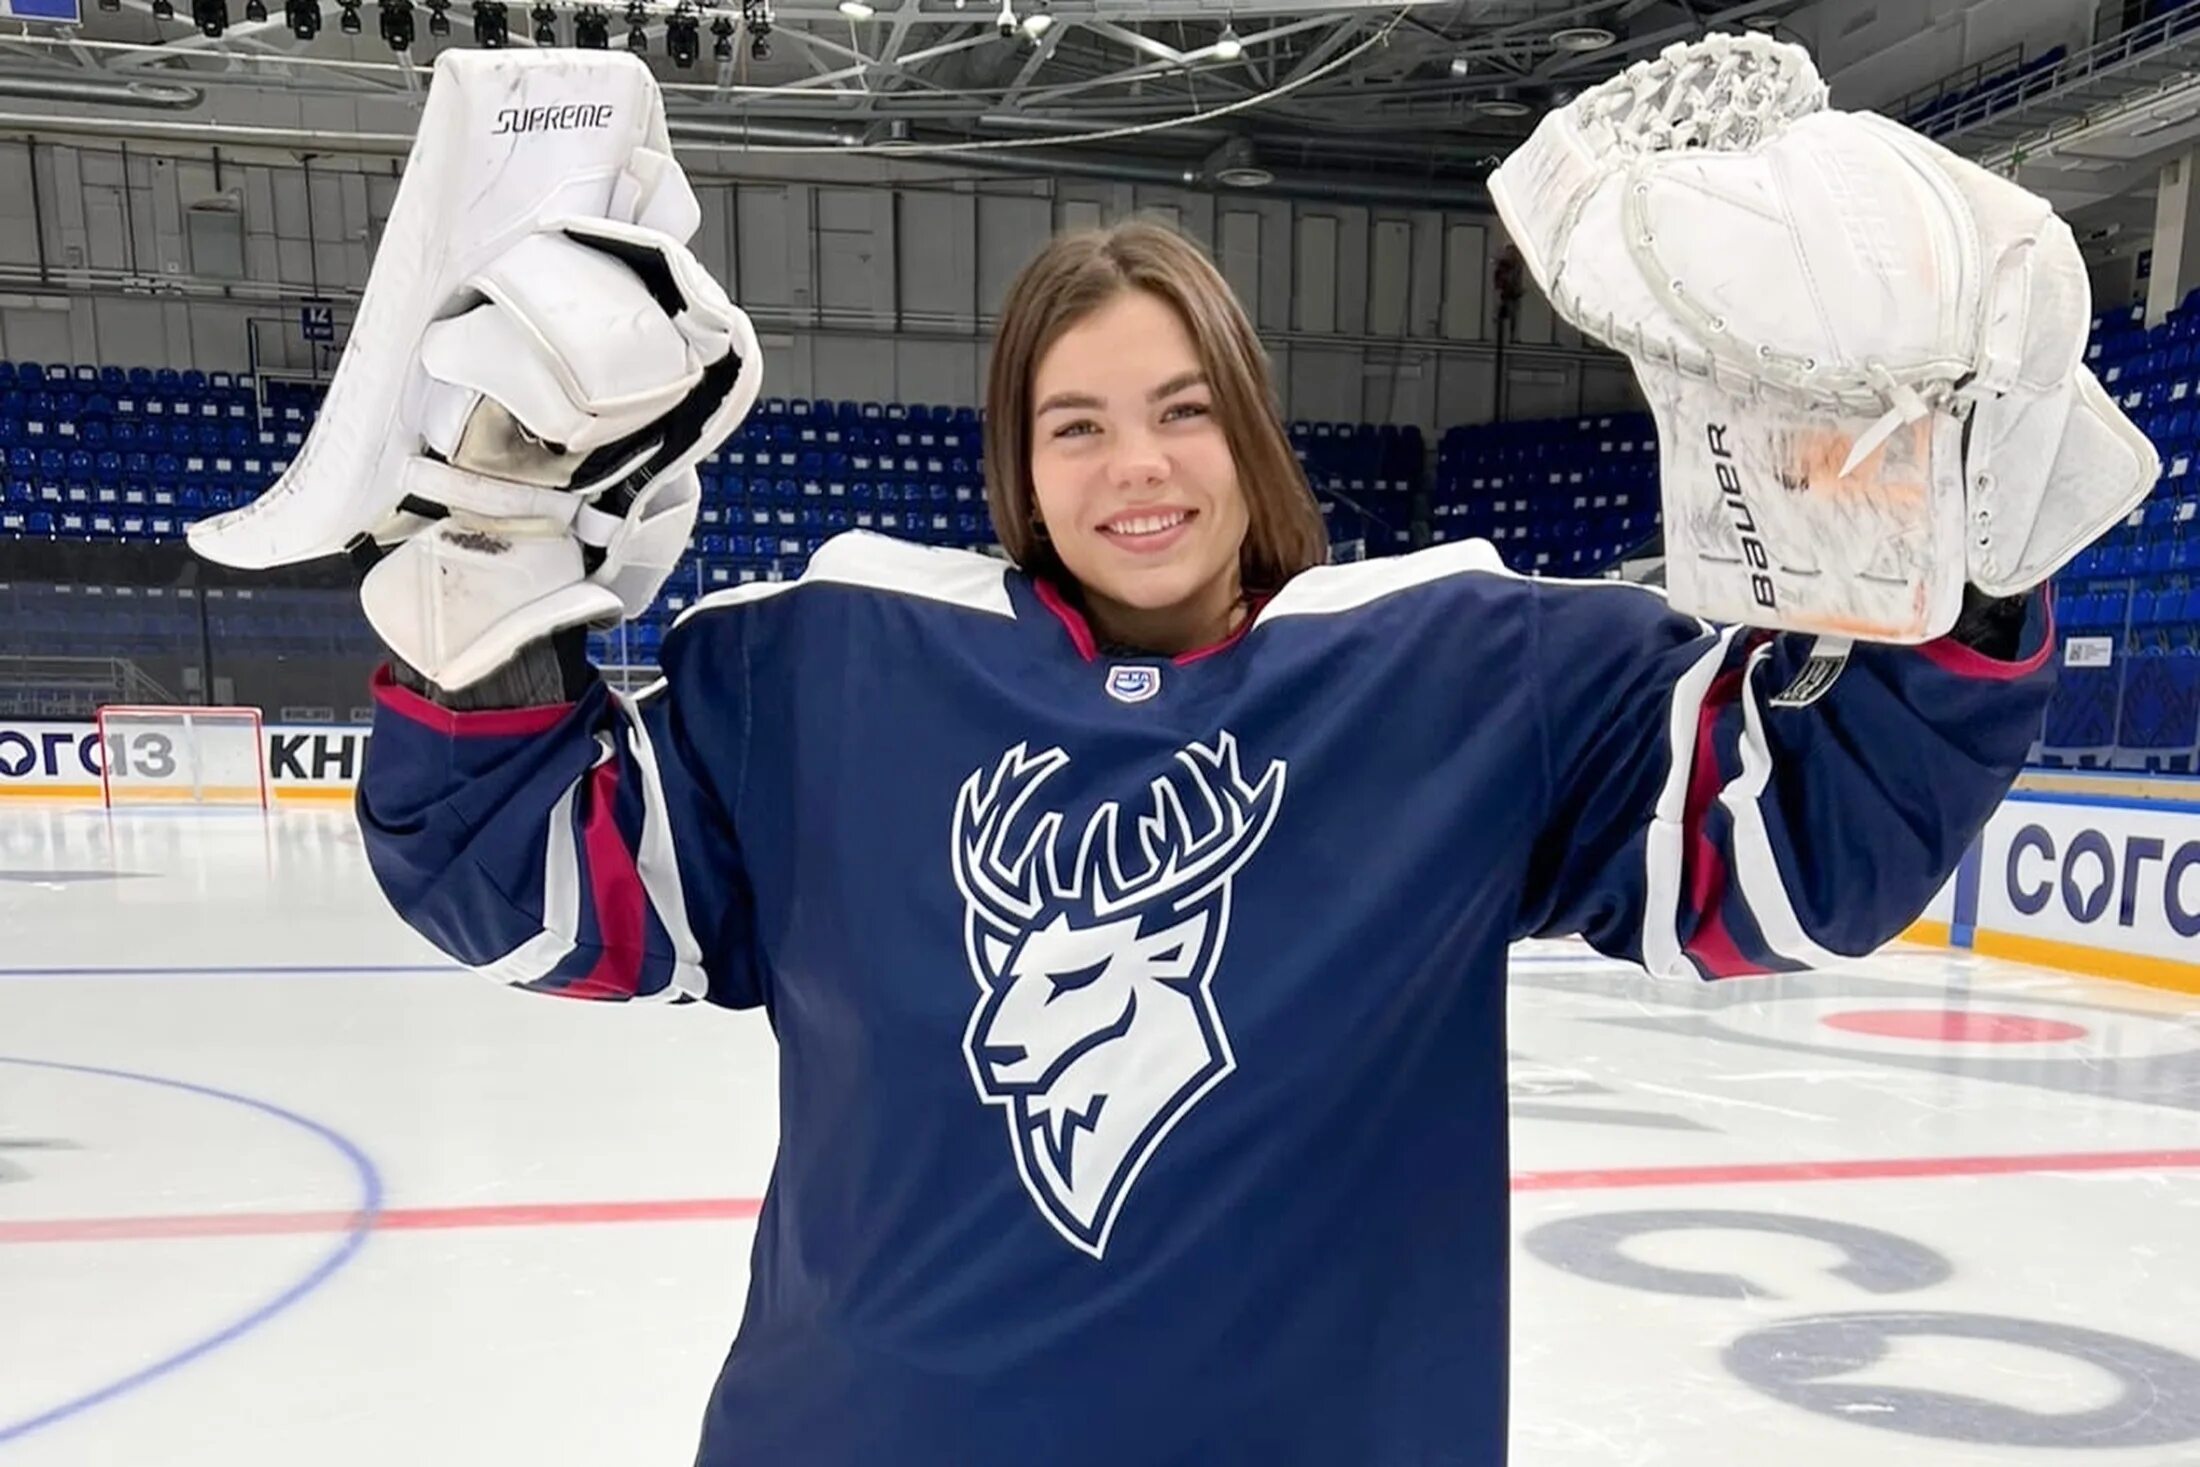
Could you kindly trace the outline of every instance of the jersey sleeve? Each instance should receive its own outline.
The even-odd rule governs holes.
[[[530,990],[592,1000],[707,1001],[738,1008],[762,1003],[748,887],[720,771],[739,768],[742,716],[711,706],[717,678],[687,692],[667,684],[633,698],[597,682],[574,703],[488,712],[453,712],[392,683],[386,669],[375,678],[376,718],[356,803],[370,866],[397,914],[445,953],[485,977]]]
[[[1735,628],[1715,629],[1670,610],[1658,593],[1620,585],[1533,586],[1532,680],[1539,691],[1547,800],[1528,871],[1517,936],[1583,935],[1599,950],[1669,978],[1708,978],[1796,970],[1870,952],[1905,928],[1927,905],[2012,785],[2036,737],[2054,677],[2051,603],[2034,592],[2016,659],[1999,662],[1948,639],[1918,647],[1858,644],[1832,687],[1805,707],[1774,706],[1810,656],[1811,639]]]

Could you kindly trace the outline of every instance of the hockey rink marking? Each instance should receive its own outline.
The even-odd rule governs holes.
[[[356,1143],[335,1128],[270,1101],[196,1082],[118,1068],[0,1055],[0,1065],[119,1081],[188,1094],[250,1110],[315,1136],[342,1156],[358,1183],[361,1202],[337,1226],[312,1230],[340,1234],[335,1246],[287,1287],[226,1324],[137,1369],[93,1389],[16,1420],[0,1420],[0,1446],[15,1441],[135,1391],[232,1344],[315,1293],[348,1264],[376,1231],[383,1200],[383,1182],[371,1159]]]
[[[1667,1187],[1725,1186],[2200,1169],[2200,1150],[2138,1151],[1678,1166],[1515,1173],[1512,1192],[1579,1192]],[[761,1208],[761,1198],[693,1198],[652,1200],[518,1203],[382,1209],[371,1221],[372,1233],[753,1220]],[[0,1245],[162,1240],[346,1232],[361,1228],[362,1215],[354,1210],[277,1211],[0,1221]]]

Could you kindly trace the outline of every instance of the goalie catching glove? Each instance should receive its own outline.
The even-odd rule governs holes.
[[[376,633],[411,667],[446,690],[474,684],[531,642],[577,624],[611,624],[647,608],[686,548],[700,505],[696,465],[739,427],[760,389],[760,362],[753,328],[683,243],[701,222],[696,199],[670,153],[658,94],[645,66],[617,53],[491,53],[446,51],[355,327],[319,418],[292,468],[253,506],[191,526],[193,549],[220,562],[260,568],[346,551],[368,567],[361,598]]]
[[[2030,590],[2130,512],[2159,476],[2156,453],[2081,364],[2090,310],[2088,278],[2070,231],[2044,201],[1882,117],[1826,110],[1827,91],[1804,50],[1762,37],[1716,36],[1638,64],[1552,113],[1492,177],[1492,196],[1527,265],[1564,319],[1628,355],[1659,426],[1668,590],[1675,607],[1718,621],[1895,642],[1922,642],[1949,631],[1969,583],[1997,597]]]

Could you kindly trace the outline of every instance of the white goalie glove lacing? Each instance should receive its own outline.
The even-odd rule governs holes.
[[[1492,195],[1526,263],[1563,317],[1629,356],[1660,426],[1669,584],[1675,605],[1715,619],[1907,642],[1939,635],[1955,620],[1965,580],[2000,595],[2035,586],[2143,498],[2158,468],[2151,449],[2081,366],[2090,295],[2071,233],[2044,202],[1881,117],[1828,111],[1826,88],[1803,50],[1758,36],[1715,36],[1639,63],[1549,116],[1492,178]]]

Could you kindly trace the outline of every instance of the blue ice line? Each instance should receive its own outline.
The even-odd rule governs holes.
[[[267,1101],[197,1083],[126,1070],[0,1055],[0,1064],[117,1079],[176,1090],[245,1107],[311,1133],[337,1150],[351,1167],[359,1183],[360,1199],[350,1231],[329,1254],[290,1286],[226,1326],[141,1369],[33,1415],[11,1422],[0,1422],[0,1447],[146,1386],[230,1344],[294,1306],[323,1285],[356,1255],[374,1228],[383,1204],[384,1186],[376,1167],[359,1146],[333,1128]]]

